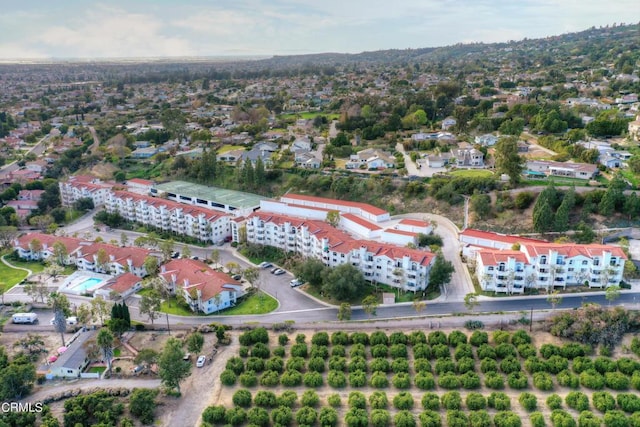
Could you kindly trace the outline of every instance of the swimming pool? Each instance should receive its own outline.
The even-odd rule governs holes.
[[[76,285],[71,287],[71,289],[76,290],[82,292],[86,292],[87,290],[92,288],[103,281],[103,279],[95,278],[89,278],[80,283]]]
[[[91,294],[98,289],[105,285],[111,276],[99,273],[92,272],[90,271],[80,270],[75,272],[65,279],[64,283],[60,286],[59,290],[65,293],[77,295]]]

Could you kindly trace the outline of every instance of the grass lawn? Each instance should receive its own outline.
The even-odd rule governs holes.
[[[633,173],[633,172],[628,169],[622,169],[621,172],[622,176],[626,179],[632,184],[634,188],[636,188],[640,187],[640,178]]]
[[[347,160],[345,159],[335,159],[335,163],[336,169],[345,169],[346,167]]]
[[[9,267],[3,263],[0,263],[0,287],[4,291],[9,289],[27,277],[27,272],[23,270],[14,269]]]
[[[217,150],[217,154],[223,154],[229,152],[229,151],[238,150],[240,149],[243,150],[246,148],[242,146],[228,145],[223,145],[223,146]]]
[[[246,298],[236,306],[221,312],[220,315],[242,315],[265,314],[275,310],[278,306],[277,300],[269,295],[261,292]]]
[[[283,114],[280,118],[284,119],[288,119],[292,118],[296,119],[300,118],[305,119],[313,119],[319,115],[323,115],[327,117],[329,121],[331,121],[339,118],[339,114],[329,114],[321,112],[302,112],[300,113]]]
[[[162,300],[160,312],[171,314],[173,315],[186,316],[193,316],[197,314],[192,311],[186,306],[178,303],[175,297],[173,297],[168,300]]]
[[[137,294],[141,296],[148,295],[152,292],[152,289],[148,288],[144,288],[137,292]]]
[[[263,293],[248,296],[234,307],[222,311],[222,312],[209,315],[214,317],[216,314],[225,315],[241,315],[264,314],[268,313],[276,309],[278,305],[276,300],[272,297]],[[161,311],[173,315],[188,316],[203,315],[194,313],[186,306],[178,304],[175,298],[172,298],[168,301],[163,301],[161,305]]]
[[[289,169],[293,167],[294,166],[294,162],[292,161],[286,161],[284,162],[283,162],[278,166],[282,169]]]
[[[100,366],[96,366],[89,368],[88,373],[97,373],[102,374],[106,369],[106,367]]]
[[[358,294],[348,301],[340,301],[325,295],[318,289],[308,285],[305,285],[302,290],[315,297],[321,300],[334,305],[339,305],[344,302],[348,303],[355,306],[361,305],[364,298],[369,295],[377,293],[380,297],[380,302],[382,302],[382,293],[392,293],[396,295],[395,303],[411,302],[415,299],[428,300],[432,300],[436,298],[440,295],[439,289],[428,289],[425,293],[421,292],[415,292],[417,293],[403,291],[383,284],[378,284],[375,287],[369,284],[362,288]]]
[[[34,273],[40,273],[44,270],[45,266],[45,265],[40,262],[36,261],[20,261],[8,259],[5,258],[7,262],[17,267],[25,268],[29,269]]]
[[[488,177],[493,175],[492,171],[481,169],[471,169],[467,170],[457,170],[449,172],[449,175],[456,177],[464,177],[468,178],[483,177]]]

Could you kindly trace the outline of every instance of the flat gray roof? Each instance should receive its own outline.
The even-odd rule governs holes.
[[[173,193],[190,197],[193,197],[239,208],[250,208],[260,205],[260,201],[269,198],[261,196],[255,194],[231,190],[191,183],[183,181],[173,181],[171,182],[155,185],[154,188],[164,192]]]

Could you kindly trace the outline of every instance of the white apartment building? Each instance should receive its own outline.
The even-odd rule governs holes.
[[[251,243],[274,246],[286,251],[300,254],[306,257],[320,259],[327,266],[334,267],[346,263],[350,263],[361,271],[366,279],[410,291],[422,291],[428,287],[430,269],[436,257],[430,252],[366,240],[355,239],[348,234],[331,226],[324,221],[310,220],[263,212],[256,212],[247,218],[246,225],[247,241]]]
[[[79,175],[70,177],[67,181],[60,181],[59,186],[62,206],[72,206],[74,202],[82,198],[89,198],[93,200],[94,206],[100,206],[105,204],[111,191],[113,184],[105,183],[92,176]]]
[[[127,220],[136,222],[163,230],[192,237],[205,242],[221,242],[232,237],[229,224],[231,216],[223,213],[195,206],[187,205],[165,199],[142,195],[125,191],[112,191],[109,195],[105,206],[107,211],[111,213],[117,213]]]
[[[525,288],[539,288],[552,290],[554,288],[585,284],[593,288],[603,288],[621,284],[626,256],[620,247],[596,244],[558,244],[542,242],[544,243],[523,243],[518,251],[479,248],[476,252],[476,273],[483,290],[513,293],[523,293]]]
[[[56,256],[55,244],[60,243],[65,247],[62,263],[66,265],[75,265],[78,269],[117,276],[128,272],[142,278],[148,274],[144,267],[144,262],[148,256],[158,255],[147,249],[135,247],[120,247],[109,244],[92,242],[70,237],[62,237],[38,233],[30,233],[20,237],[13,242],[13,247],[21,258],[31,260],[49,260]],[[99,261],[99,252],[103,252],[106,257],[102,265]],[[35,247],[36,241],[39,246]]]

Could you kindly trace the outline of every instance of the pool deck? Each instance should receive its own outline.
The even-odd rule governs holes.
[[[91,272],[93,271],[78,270],[66,278],[59,288],[60,292],[72,295],[78,295],[93,294],[93,292],[105,285],[112,276],[106,274]],[[82,289],[76,289],[83,283],[91,279],[101,280],[93,286]]]

